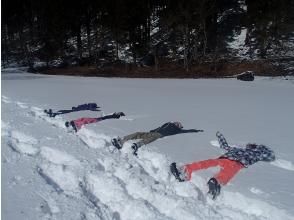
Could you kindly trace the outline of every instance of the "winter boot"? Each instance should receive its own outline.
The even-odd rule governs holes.
[[[122,144],[120,138],[113,138],[111,141],[112,145],[118,149],[120,150],[122,148]]]
[[[77,128],[74,122],[73,121],[67,122],[69,121],[65,122],[65,126],[68,128],[69,126],[73,126],[71,127],[73,128],[75,132],[77,132]]]
[[[179,182],[182,182],[186,180],[184,179],[182,174],[179,171],[177,167],[175,162],[173,162],[172,164],[171,162],[170,169],[171,172]]]
[[[216,197],[220,194],[221,187],[217,180],[215,178],[211,178],[208,182],[207,184],[208,184],[209,189],[208,193],[212,195],[212,198],[213,200],[217,198]]]
[[[138,144],[134,143],[133,143],[131,147],[133,151],[133,153],[136,157],[138,155],[137,152],[139,148]]]
[[[52,109],[48,109],[50,110],[44,110],[44,112],[48,114],[49,117],[55,117],[56,115],[57,114],[53,113]]]

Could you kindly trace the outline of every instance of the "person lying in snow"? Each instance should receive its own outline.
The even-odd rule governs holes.
[[[270,162],[275,160],[275,155],[273,151],[269,148],[263,145],[255,144],[248,143],[245,148],[238,148],[229,146],[226,140],[223,135],[219,131],[216,134],[221,148],[225,149],[227,152],[218,158],[216,159],[210,159],[189,164],[187,164],[178,168],[176,163],[171,163],[170,168],[172,173],[178,181],[189,181],[191,178],[192,172],[199,170],[217,166],[221,167],[220,171],[212,178],[207,182],[209,190],[208,193],[211,194],[214,200],[220,193],[221,185],[227,184],[241,169],[246,168],[251,165],[259,161],[263,161]]]
[[[122,112],[115,112],[115,113],[96,118],[81,118],[67,122],[65,124],[66,127],[72,126],[72,127],[76,132],[82,128],[82,126],[87,124],[99,122],[103,120],[110,119],[117,119],[121,117],[126,115]]]
[[[60,110],[56,112],[53,112],[52,109],[46,110],[43,111],[48,114],[49,117],[54,117],[58,115],[65,114],[73,112],[81,111],[85,110],[96,111],[102,111],[98,108],[101,108],[95,103],[86,103],[88,104],[83,104],[79,105],[76,107],[72,107],[72,109],[70,110]]]
[[[149,144],[150,143],[160,138],[167,136],[174,135],[182,133],[201,132],[203,132],[203,130],[198,130],[194,129],[184,130],[182,124],[179,122],[168,122],[163,125],[155,129],[148,132],[137,132],[123,137],[122,139],[118,137],[119,138],[114,138],[112,139],[112,143],[117,149],[121,149],[123,145],[126,141],[140,139],[142,140],[136,142],[132,144],[133,154],[136,155],[139,148],[143,145]]]

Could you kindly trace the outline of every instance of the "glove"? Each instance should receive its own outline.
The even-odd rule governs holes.
[[[117,112],[113,113],[114,118],[121,118],[119,117],[124,116],[126,115],[122,112]]]

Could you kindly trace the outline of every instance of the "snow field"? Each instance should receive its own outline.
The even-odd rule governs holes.
[[[170,159],[166,156],[149,148],[140,149],[138,158],[133,156],[130,149],[130,143],[126,143],[122,151],[116,151],[108,144],[111,137],[102,133],[98,134],[87,128],[83,128],[76,134],[67,131],[64,125],[65,121],[62,117],[48,118],[41,108],[32,106],[22,102],[12,100],[7,97],[3,98],[2,105],[22,112],[22,117],[32,121],[45,123],[47,127],[53,126],[56,131],[55,135],[65,139],[69,137],[77,141],[77,147],[94,155],[94,160],[81,159],[76,155],[55,148],[41,144],[41,140],[33,137],[33,133],[23,132],[15,128],[13,124],[2,121],[2,136],[13,151],[11,153],[18,153],[22,157],[26,157],[30,160],[36,160],[36,172],[53,191],[39,192],[43,200],[42,211],[42,219],[58,219],[70,216],[71,219],[195,219],[294,219],[288,213],[273,206],[263,201],[249,198],[239,193],[224,190],[218,200],[212,201],[206,194],[206,180],[194,174],[191,182],[179,183],[169,174]],[[79,209],[80,215],[70,215],[63,205],[72,206],[71,210]],[[291,161],[281,160],[279,167],[291,170]],[[82,204],[83,211],[78,207]],[[52,137],[45,137],[49,141]],[[73,197],[76,202],[71,202]],[[255,193],[261,192],[255,189]]]

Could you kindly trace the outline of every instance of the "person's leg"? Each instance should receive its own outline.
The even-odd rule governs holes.
[[[187,181],[191,179],[192,172],[202,169],[206,169],[212,167],[220,165],[220,159],[207,159],[209,160],[200,161],[185,165],[183,168],[186,174]]]
[[[219,159],[219,164],[221,167],[221,169],[214,177],[220,184],[225,185],[243,168],[245,167],[240,163],[239,162],[227,159]]]
[[[80,118],[72,121],[74,122],[74,123],[77,129],[77,130],[81,129],[82,126],[86,124],[95,123],[100,121],[100,119],[98,118]]]
[[[158,139],[159,138],[163,137],[162,136],[160,133],[156,132],[149,132],[147,133],[146,133],[142,135],[141,135],[140,139],[142,139],[136,143],[138,147],[141,147],[142,145],[146,145]]]
[[[163,137],[162,136],[160,133],[156,132],[148,132],[141,136],[141,140],[137,142],[132,144],[133,153],[136,157],[137,156],[137,152],[140,147],[144,145],[148,144],[158,139],[159,138]]]
[[[142,139],[142,136],[143,138],[145,134],[149,132],[136,132],[129,135],[125,136],[121,139],[121,141],[122,145],[126,142],[130,140]]]

